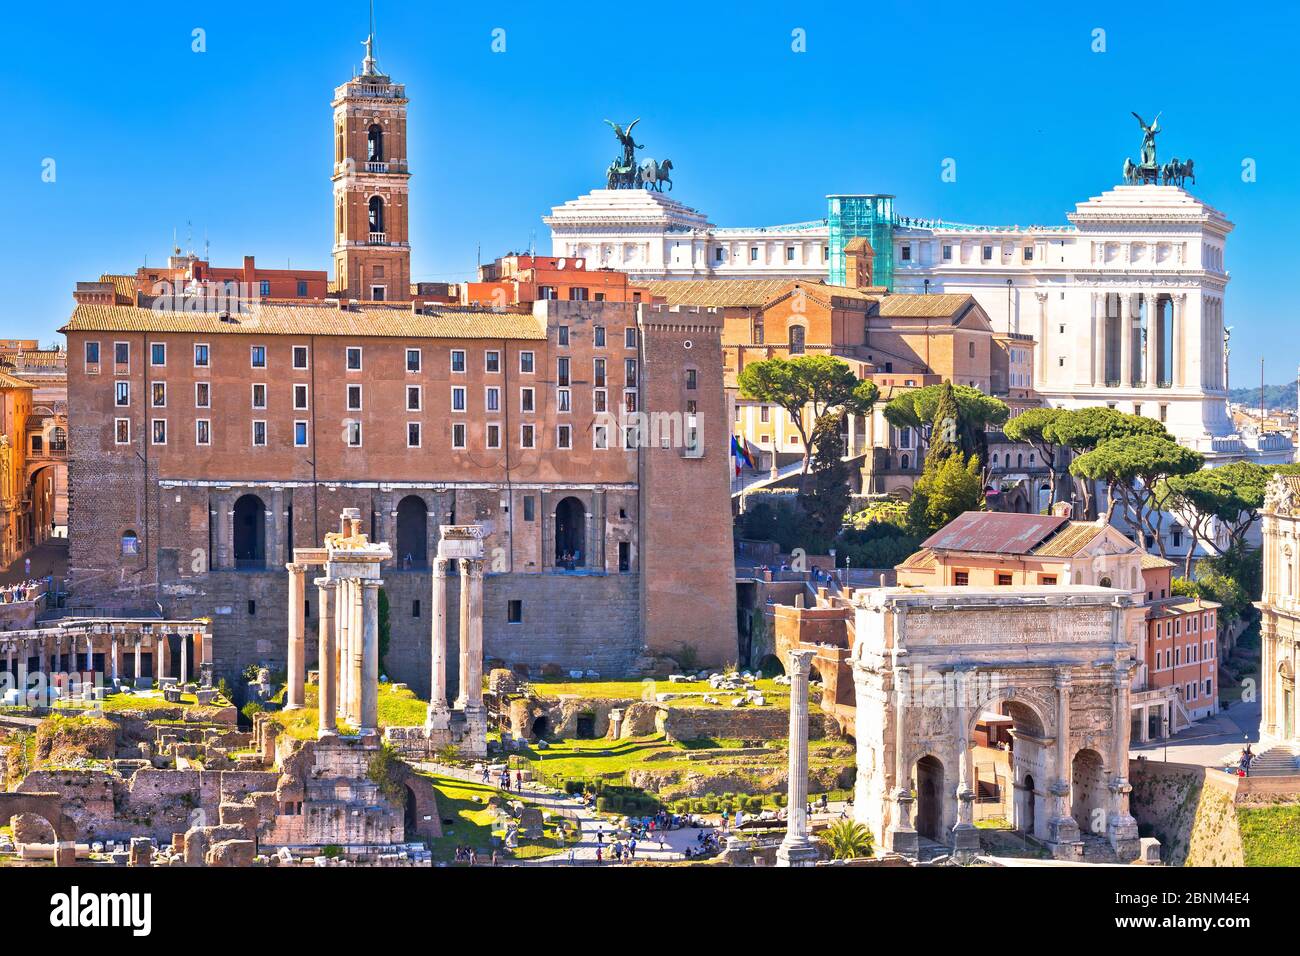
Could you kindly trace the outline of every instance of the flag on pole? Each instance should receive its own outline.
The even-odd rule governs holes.
[[[740,474],[743,466],[747,466],[753,469],[755,465],[752,457],[745,446],[741,444],[734,434],[732,437],[731,449],[733,458],[735,465],[735,473],[738,478]]]

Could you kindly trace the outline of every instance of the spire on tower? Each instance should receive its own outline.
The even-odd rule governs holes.
[[[363,61],[362,75],[371,76],[379,75],[376,61],[373,55],[374,35],[374,7],[373,0],[370,1],[369,34],[363,44],[366,48],[366,55]]]

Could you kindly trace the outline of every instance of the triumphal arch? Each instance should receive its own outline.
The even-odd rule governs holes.
[[[936,842],[961,858],[980,850],[973,814],[978,795],[974,762],[977,751],[1004,760],[1010,789],[1003,805],[1014,827],[1046,845],[1059,859],[1135,858],[1140,850],[1136,823],[1129,811],[1128,752],[1130,733],[1129,698],[1143,613],[1128,591],[1090,586],[1065,585],[982,588],[942,586],[864,589],[854,593],[855,633],[852,663],[856,693],[857,773],[855,815],[885,848],[913,857]],[[978,728],[1005,727],[993,749]]]

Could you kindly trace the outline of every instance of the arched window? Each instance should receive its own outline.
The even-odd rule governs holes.
[[[380,162],[384,161],[383,140],[383,130],[378,124],[373,124],[368,128],[367,139],[367,161],[372,162]]]
[[[265,568],[265,531],[266,509],[263,500],[255,494],[245,494],[237,500],[234,507],[233,524],[234,555],[237,568]]]
[[[555,563],[558,568],[569,570],[584,566],[587,558],[585,544],[585,508],[578,498],[570,496],[560,501],[556,508],[554,517],[555,545]]]
[[[60,426],[55,426],[50,433],[50,449],[53,451],[66,451],[67,445],[67,434],[64,428]]]
[[[789,329],[789,351],[791,355],[804,353],[805,349],[805,341],[806,331],[803,325],[792,325]]]
[[[1023,453],[1017,453],[1017,466],[1018,468],[1023,466]]]
[[[399,502],[396,517],[396,549],[395,556],[401,568],[425,568],[428,562],[427,541],[427,527],[428,511],[424,501],[419,495],[408,495]]]
[[[372,233],[381,233],[385,232],[384,219],[384,204],[383,199],[377,196],[370,197],[368,208],[369,210],[369,231]]]
[[[996,469],[999,465],[999,454],[995,452],[992,458],[992,466]]]
[[[121,537],[121,554],[125,556],[139,555],[139,540],[137,534],[132,530],[126,530]]]
[[[901,462],[900,462],[902,470],[909,470],[910,464],[910,460],[908,454],[903,454],[901,457]]]
[[[1108,576],[1102,576],[1098,583],[1100,587],[1106,588],[1110,588],[1112,585],[1112,579]]]

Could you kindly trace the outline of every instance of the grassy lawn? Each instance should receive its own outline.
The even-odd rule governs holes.
[[[451,825],[443,824],[443,836],[429,843],[435,859],[449,861],[454,859],[456,847],[472,847],[483,864],[490,860],[495,834],[500,855],[507,855],[504,845],[504,829],[496,829],[496,812],[487,806],[488,799],[501,793],[496,787],[445,777],[428,775],[433,782],[442,821],[453,820]],[[521,840],[520,846],[507,854],[513,859],[530,859],[548,856],[561,851],[554,826],[546,824],[542,839]]]
[[[712,694],[727,705],[733,697],[743,696],[744,691],[714,690],[707,681],[671,683],[666,680],[646,679],[642,681],[570,681],[547,679],[533,679],[529,683],[532,690],[538,697],[553,698],[568,696],[596,699],[614,699],[653,700],[656,693],[684,694],[689,696],[674,698],[663,703],[667,707],[708,706],[701,700],[702,694]],[[770,679],[761,679],[748,686],[766,695],[766,706],[788,708],[789,688]]]
[[[1245,866],[1266,866],[1291,867],[1300,866],[1300,804],[1252,808],[1238,808],[1237,815],[1243,850],[1243,858]]]
[[[110,694],[101,702],[103,711],[111,713],[132,712],[144,712],[173,709],[178,706],[185,707],[197,706],[198,702],[194,694],[182,693],[180,701],[176,703],[165,701],[159,691],[158,696],[147,696],[143,693],[127,694]],[[90,704],[81,701],[73,702],[61,700],[55,703],[56,708],[72,711],[90,709]],[[220,705],[214,704],[209,706],[227,706],[223,701]]]
[[[380,727],[393,726],[418,726],[423,724],[426,716],[427,702],[421,700],[408,688],[395,690],[391,683],[380,683],[378,695],[378,715]],[[304,690],[304,708],[276,712],[275,719],[289,736],[299,739],[316,739],[319,727],[318,716],[318,685],[306,684]],[[346,734],[356,731],[341,721],[338,726],[339,733]]]

